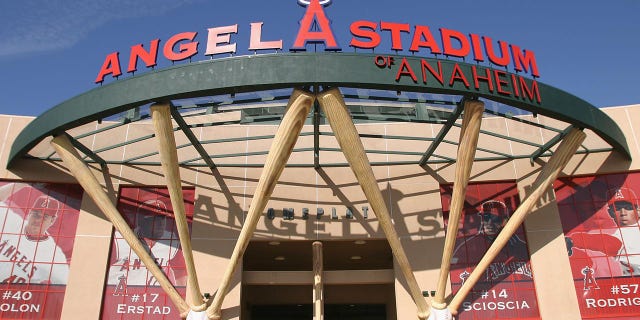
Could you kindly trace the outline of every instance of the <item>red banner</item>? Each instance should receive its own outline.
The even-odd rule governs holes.
[[[483,277],[474,287],[461,306],[457,319],[540,319],[524,230],[521,226],[516,233],[512,236],[507,245],[484,273]],[[460,221],[452,261],[450,279],[454,295],[458,291],[485,253],[510,216],[519,204],[518,192],[515,183],[486,183],[482,184],[470,184],[467,189],[463,211]],[[449,211],[451,202],[452,186],[442,186],[441,195],[445,224],[448,225]]]
[[[640,312],[640,230],[638,226],[638,198],[635,190],[640,190],[640,173],[630,173],[563,179],[559,180],[554,185],[574,280],[580,306],[581,313],[584,318],[619,319],[633,315],[635,320]]]
[[[179,319],[179,312],[159,285],[158,281],[148,270],[120,233],[115,231],[111,249],[111,263],[108,273],[104,297],[104,305],[102,315],[103,319]],[[118,208],[164,274],[184,297],[186,282],[186,270],[168,191],[160,188],[123,188],[120,192]],[[193,214],[194,189],[185,189],[183,195],[189,227]]]
[[[75,236],[82,193],[80,186],[63,184],[35,184],[11,182],[0,182],[0,319],[56,319],[60,318]]]

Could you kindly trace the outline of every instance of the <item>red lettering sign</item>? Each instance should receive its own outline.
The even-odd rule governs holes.
[[[113,78],[122,75],[119,59],[119,52],[113,52],[106,57],[102,67],[101,68],[96,79],[95,78],[95,83],[100,83],[104,81],[104,77],[109,74],[111,74]]]
[[[377,29],[377,23],[369,21],[361,20],[355,22],[351,24],[350,29],[351,34],[354,36],[350,42],[350,46],[357,48],[366,49],[372,49],[376,47],[380,44],[381,40],[380,35],[374,31]],[[363,41],[356,38],[365,38],[370,40],[368,41]]]
[[[238,32],[238,25],[236,24],[234,25],[221,27],[211,28],[208,29],[208,36],[207,47],[205,55],[212,55],[224,53],[236,53],[236,43],[231,43],[230,38],[230,34]]]
[[[323,9],[318,0],[311,0],[304,16],[300,22],[300,27],[297,36],[291,49],[294,50],[306,50],[306,46],[307,42],[314,43],[324,43],[325,47],[325,50],[341,50],[336,41],[328,19],[325,14]],[[316,21],[319,31],[311,31],[312,25]]]
[[[168,40],[163,49],[163,53],[166,58],[172,61],[179,61],[187,59],[197,54],[198,50],[197,51],[198,42],[193,40],[196,36],[198,32],[183,32],[175,35]],[[178,52],[174,51],[176,45],[180,42],[186,40],[190,41],[192,42],[182,43],[178,46]]]
[[[262,41],[261,39],[263,22],[257,22],[255,23],[251,23],[251,29],[249,50],[266,50],[270,49],[281,50],[283,45],[282,40],[272,41]]]
[[[416,52],[420,50],[419,48],[423,47],[425,48],[429,48],[433,54],[440,54],[441,50],[438,45],[429,28],[430,27],[417,25],[415,26],[415,30],[411,46],[410,51]]]
[[[464,57],[468,55],[470,51],[470,45],[468,40],[464,34],[458,31],[442,28],[440,28],[441,33],[444,51],[444,55],[459,57]],[[457,41],[459,46],[458,48],[454,48],[453,40]]]
[[[407,34],[411,40],[408,50],[413,53],[422,52],[436,55],[441,54],[451,57],[465,58],[471,55],[476,62],[487,61],[494,65],[507,67],[511,64],[516,72],[528,72],[534,77],[540,76],[534,53],[504,41],[493,41],[491,37],[463,33],[456,30],[441,28],[439,40],[432,32],[429,26],[385,21],[377,22],[365,20],[358,20],[350,24],[351,39],[348,45],[354,48],[374,50],[382,45],[382,32],[388,32],[390,49],[397,51],[405,51],[402,35]],[[330,2],[326,0],[307,0],[298,2],[307,7],[294,41],[291,47],[291,51],[306,50],[307,43],[324,44],[326,50],[341,50],[332,30],[330,22],[322,6]],[[198,41],[194,41],[198,32],[185,32],[174,35],[164,44],[162,52],[165,58],[173,62],[188,59],[198,54]],[[232,39],[232,35],[238,33],[238,24],[208,28],[207,41],[205,55],[232,54],[237,53],[237,45]],[[538,101],[537,84],[528,85],[514,76],[511,77],[511,90],[504,88],[509,87],[508,79],[499,78],[494,74],[495,81],[492,78],[491,74],[483,75],[474,74],[474,85],[478,87],[477,81],[485,81],[493,91],[492,87],[495,82],[499,93],[519,97],[522,90],[524,98]],[[146,46],[139,44],[131,47],[126,71],[131,73],[137,71],[137,64],[140,59],[147,68],[156,66],[157,62],[160,39],[154,39]],[[262,41],[263,22],[251,22],[248,50],[283,50],[283,40]],[[122,74],[121,65],[117,51],[106,56],[94,82],[101,83],[108,74],[115,78]],[[469,88],[468,74],[466,75],[454,69],[449,80],[450,85],[460,80]],[[402,63],[400,71],[395,75],[398,80],[405,76],[415,79],[415,74],[409,65]],[[422,66],[425,82],[427,70],[442,83],[442,71],[436,72],[429,64]]]
[[[154,67],[157,63],[157,58],[158,46],[160,41],[159,39],[155,39],[151,41],[149,51],[144,51],[143,44],[139,44],[131,47],[131,50],[127,72],[135,72],[137,69],[137,64],[138,58],[142,59],[146,66],[147,67]]]

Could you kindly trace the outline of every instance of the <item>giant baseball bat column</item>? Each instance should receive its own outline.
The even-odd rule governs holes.
[[[316,241],[312,243],[313,257],[313,263],[314,285],[313,297],[314,313],[314,320],[324,320],[324,310],[323,287],[323,245],[321,241]]]
[[[382,195],[378,187],[377,182],[367,157],[362,143],[344,102],[342,95],[338,89],[334,88],[321,93],[318,97],[319,104],[324,111],[336,138],[367,199],[376,215],[389,243],[393,253],[408,285],[410,293],[418,309],[418,317],[425,320],[429,314],[429,305],[422,295],[404,250],[395,229]]]
[[[204,311],[206,307],[199,286],[193,257],[192,248],[183,197],[181,181],[178,165],[178,159],[173,127],[171,121],[170,106],[168,102],[161,104],[155,104],[150,107],[150,111],[157,141],[159,145],[159,150],[160,160],[169,192],[183,255],[186,264],[188,291],[187,290],[188,300],[192,305],[191,308],[193,311],[200,312]]]
[[[563,140],[548,162],[542,169],[532,186],[532,190],[526,198],[516,210],[496,238],[480,261],[453,298],[449,306],[450,312],[455,315],[464,300],[471,290],[484,274],[487,268],[508,242],[509,240],[517,230],[536,203],[552,184],[573,155],[584,140],[586,135],[583,131],[574,128]]]
[[[458,230],[459,222],[464,203],[466,190],[476,151],[484,108],[484,104],[476,100],[465,101],[463,123],[461,131],[456,163],[455,180],[454,182],[447,229],[436,293],[432,304],[433,308],[441,310],[446,308],[445,295],[446,286],[450,270],[450,263],[455,247],[456,237]]]
[[[170,282],[155,261],[150,255],[136,235],[116,208],[93,174],[65,135],[59,135],[52,140],[51,144],[66,166],[87,193],[93,200],[100,209],[110,220],[118,232],[120,232],[131,248],[138,256],[142,261],[145,266],[157,280],[164,291],[169,297],[178,309],[181,315],[186,314],[191,309]]]
[[[207,309],[207,316],[212,319],[221,319],[221,306],[229,288],[231,279],[239,261],[244,253],[261,215],[285,166],[291,153],[315,98],[313,94],[296,89],[292,94],[281,123],[277,131],[266,159],[264,167],[257,186],[245,221],[228,265],[212,303]]]

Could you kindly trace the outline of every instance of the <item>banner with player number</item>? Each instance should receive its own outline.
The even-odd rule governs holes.
[[[582,316],[586,318],[611,319],[636,319],[640,311],[640,230],[638,226],[638,192],[640,192],[640,173],[627,173],[559,179],[554,186],[574,281]]]
[[[102,319],[179,319],[179,313],[156,279],[147,269],[119,232],[115,231],[111,248],[111,256],[104,296],[104,301]],[[149,188],[127,187],[121,189],[118,204],[118,210],[124,217],[163,272],[180,293],[184,296],[186,284],[186,270],[168,190],[164,188]],[[183,195],[187,219],[190,228],[193,215],[194,189],[183,189]]]
[[[497,257],[490,265],[479,282],[474,287],[461,306],[457,319],[540,319],[527,245],[524,231],[521,226]],[[518,190],[515,183],[486,183],[470,184],[466,190],[465,202],[460,220],[452,262],[450,278],[453,294],[457,292],[468,277],[519,204]],[[444,219],[447,226],[451,201],[452,185],[441,186],[441,197]]]
[[[79,185],[28,183],[20,182],[0,181],[0,319],[60,319],[69,270],[83,190]]]

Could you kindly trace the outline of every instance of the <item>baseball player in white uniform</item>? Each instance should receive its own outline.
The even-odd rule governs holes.
[[[179,241],[167,227],[168,216],[164,215],[168,212],[166,204],[160,200],[155,199],[146,201],[140,206],[141,211],[136,214],[136,223],[134,229],[140,239],[170,281],[176,285],[185,285],[181,283],[176,283],[176,279],[170,263],[176,256],[180,248]],[[147,269],[119,232],[115,231],[114,244],[115,260],[110,267],[108,277],[108,285],[116,285],[116,292],[126,294],[126,286],[130,285],[143,286],[159,286],[158,282]],[[142,211],[152,211],[151,213]]]
[[[9,191],[13,185],[13,193],[29,185],[21,183],[2,185],[0,192],[0,224],[1,228],[0,241],[0,283],[30,284],[66,284],[68,277],[69,269],[66,256],[47,231],[56,221],[61,205],[59,201],[46,195],[41,195],[36,199],[23,220],[19,207],[13,203],[7,203],[10,195]]]

